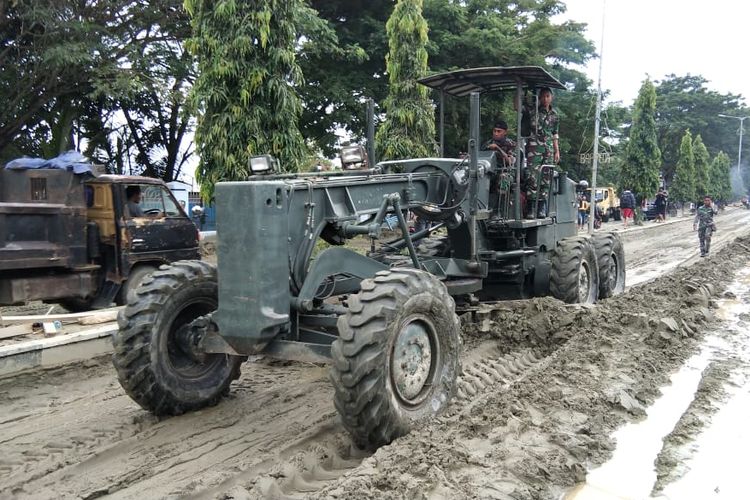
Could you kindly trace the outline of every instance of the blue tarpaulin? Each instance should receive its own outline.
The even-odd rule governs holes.
[[[30,158],[26,157],[13,160],[4,165],[6,169],[15,169],[19,170],[26,169],[59,169],[70,170],[77,174],[91,173],[93,176],[93,166],[89,160],[77,151],[72,150],[64,153],[54,158],[46,160],[41,158]]]

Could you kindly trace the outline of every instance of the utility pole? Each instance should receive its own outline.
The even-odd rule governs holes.
[[[598,75],[598,83],[596,101],[595,126],[593,148],[592,179],[591,188],[590,211],[588,225],[588,230],[589,234],[593,234],[594,230],[594,222],[596,211],[597,200],[596,196],[599,147],[600,117],[601,111],[601,86],[603,58],[604,36],[605,15],[606,7],[606,0],[604,0],[602,7],[602,30],[600,52],[600,61]]]
[[[738,175],[740,173],[741,165],[742,142],[743,132],[743,124],[745,119],[750,118],[750,116],[741,117],[719,114],[718,116],[720,117],[738,119],[740,123],[739,134],[739,138],[738,161],[737,167],[738,171]]]

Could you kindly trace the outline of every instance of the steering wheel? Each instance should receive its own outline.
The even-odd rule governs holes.
[[[144,211],[144,214],[149,215],[153,215],[160,214],[161,212],[161,210],[157,208],[153,208]]]

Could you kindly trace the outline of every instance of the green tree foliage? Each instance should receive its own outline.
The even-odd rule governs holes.
[[[635,195],[638,201],[653,196],[659,187],[659,169],[661,162],[661,154],[657,141],[655,121],[656,96],[654,86],[650,80],[646,79],[642,85],[635,103],[629,137],[620,171],[620,187],[631,189]]]
[[[370,98],[381,104],[388,94],[388,79],[385,74],[385,59],[388,47],[385,25],[393,9],[393,0],[310,0],[311,5],[327,28],[322,28],[315,17],[309,16],[303,20],[300,30],[309,43],[299,55],[299,63],[305,77],[306,84],[300,88],[300,95],[303,101],[303,111],[300,121],[300,128],[306,138],[315,142],[325,155],[332,156],[337,152],[338,129],[345,129],[359,139],[365,136],[365,99]]]
[[[377,132],[376,139],[379,159],[388,160],[430,156],[435,154],[435,130],[432,104],[428,98],[428,89],[417,83],[417,79],[427,75],[427,52],[425,48],[428,39],[427,24],[422,15],[422,0],[399,0],[386,26],[390,49],[386,59],[386,63],[390,84],[388,97],[385,102],[386,119]]]
[[[710,184],[712,187],[710,194],[714,199],[727,201],[732,198],[732,191],[730,175],[731,162],[728,156],[721,150],[714,158],[711,163],[710,172]]]
[[[658,139],[662,151],[663,163],[663,174],[670,183],[677,164],[682,134],[688,129],[699,132],[710,155],[716,155],[720,150],[737,152],[737,121],[718,117],[719,114],[737,114],[741,112],[741,95],[722,94],[706,88],[707,80],[701,76],[677,76],[672,73],[659,82],[656,88],[657,98],[657,113],[656,120]]]
[[[6,104],[0,111],[0,160],[25,155],[49,157],[69,148],[78,148],[114,173],[144,173],[170,180],[176,178],[190,153],[184,145],[191,118],[182,111],[186,90],[192,79],[192,60],[184,51],[181,43],[189,32],[189,22],[180,0],[118,0],[67,2],[47,0],[20,0],[0,5],[0,67],[0,94]]]
[[[0,84],[3,105],[0,109],[0,149],[5,160],[20,153],[36,155],[55,155],[69,148],[73,139],[73,122],[79,115],[84,100],[101,80],[102,75],[111,74],[112,62],[109,58],[107,23],[112,13],[109,9],[121,7],[114,2],[98,8],[89,1],[76,2],[63,5],[53,0],[19,0],[0,3]]]
[[[297,126],[302,107],[294,86],[302,85],[302,74],[296,60],[295,47],[303,0],[238,1],[224,0],[213,2],[202,0],[186,0],[185,5],[192,18],[193,36],[188,42],[188,48],[198,57],[199,75],[193,87],[192,103],[199,112],[196,140],[200,163],[195,173],[205,199],[212,198],[215,182],[245,179],[249,173],[248,160],[254,155],[271,154],[278,158],[284,171],[297,171],[306,154],[306,146]]]
[[[556,24],[551,18],[565,10],[563,2],[550,0],[511,3],[506,0],[424,0],[423,15],[429,26],[429,39],[427,46],[431,72],[483,66],[539,65],[547,68],[573,91],[556,93],[555,104],[563,119],[561,125],[561,149],[565,164],[572,164],[571,159],[579,153],[582,138],[576,116],[568,118],[568,113],[578,109],[578,100],[586,102],[591,99],[590,83],[581,72],[570,69],[570,64],[586,63],[594,54],[593,44],[584,37],[585,24],[571,22]],[[341,127],[349,129],[357,139],[364,136],[364,98],[371,97],[381,105],[389,91],[384,62],[388,46],[384,26],[392,10],[393,1],[312,0],[311,4],[335,32],[341,51],[324,50],[300,58],[307,84],[302,91],[305,109],[301,126],[306,136],[315,140],[327,155],[335,150],[335,130]],[[445,152],[449,156],[465,150],[468,138],[468,100],[448,98],[446,102]],[[514,115],[510,97],[488,96],[483,97],[482,120],[487,135],[496,118],[503,118],[512,124]]]
[[[693,138],[692,149],[694,159],[695,183],[695,194],[699,197],[709,194],[713,191],[710,181],[711,181],[710,174],[711,163],[708,151],[701,138],[701,134],[698,134]]]
[[[686,130],[682,138],[680,145],[679,155],[673,181],[670,190],[670,195],[673,200],[678,202],[685,203],[694,202],[696,199],[696,183],[695,160],[690,130]]]
[[[578,153],[583,151],[582,141],[593,134],[593,125],[589,127],[588,135],[583,133],[584,123],[579,121],[580,113],[585,113],[593,99],[591,83],[582,73],[569,67],[573,64],[583,64],[595,55],[594,45],[584,37],[585,24],[571,22],[555,23],[552,18],[566,10],[563,2],[551,0],[522,2],[510,2],[503,0],[425,0],[424,14],[430,28],[430,41],[428,48],[432,72],[437,72],[471,67],[534,65],[544,67],[568,87],[568,91],[556,92],[553,105],[561,116],[560,133],[561,162],[566,169],[576,168]],[[466,150],[468,135],[468,103],[466,99],[447,99],[446,110],[445,151],[450,156]],[[492,124],[499,117],[513,124],[515,115],[511,95],[485,95],[483,99],[481,120],[485,135],[489,135]]]

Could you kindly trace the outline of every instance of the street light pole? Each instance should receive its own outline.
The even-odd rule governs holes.
[[[745,119],[750,118],[750,116],[741,117],[719,114],[718,116],[726,118],[732,118],[740,120],[739,138],[738,161],[738,173],[740,172],[742,147],[743,129],[743,124]]]

